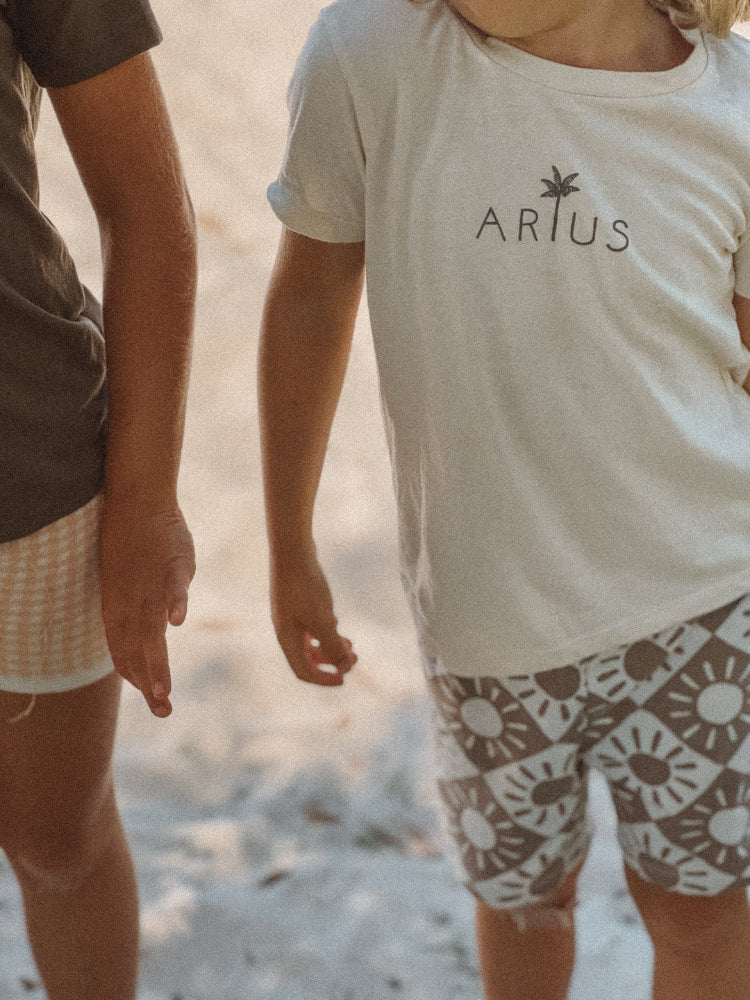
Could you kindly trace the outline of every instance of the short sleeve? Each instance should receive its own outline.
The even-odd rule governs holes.
[[[359,242],[365,239],[365,157],[353,99],[322,17],[313,27],[299,58],[289,87],[287,100],[290,117],[289,133],[285,157],[279,177],[268,189],[269,201],[278,218],[289,228],[308,237],[326,242]]]
[[[63,87],[91,78],[151,48],[161,41],[161,34],[148,0],[6,0],[7,17],[19,51],[41,87]]]

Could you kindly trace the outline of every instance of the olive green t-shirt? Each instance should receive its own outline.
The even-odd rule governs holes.
[[[0,0],[0,543],[27,535],[81,507],[97,493],[102,486],[106,423],[105,345],[99,304],[81,284],[61,236],[39,208],[39,186],[34,144],[42,87],[64,87],[93,77],[156,45],[162,39],[148,0]]]

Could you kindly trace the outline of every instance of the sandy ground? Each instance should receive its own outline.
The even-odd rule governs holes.
[[[310,0],[153,0],[167,39],[155,54],[180,140],[200,225],[202,263],[196,352],[182,482],[183,503],[197,541],[200,569],[192,591],[190,621],[170,638],[175,678],[174,714],[166,723],[152,718],[135,694],[126,692],[116,764],[121,801],[142,888],[143,968],[140,1000],[480,1000],[470,898],[454,881],[438,848],[424,704],[412,633],[396,573],[394,514],[367,321],[362,315],[318,504],[319,548],[331,581],[343,629],[355,642],[361,664],[341,691],[321,691],[294,681],[276,646],[267,616],[265,542],[262,521],[253,376],[260,309],[280,229],[264,199],[283,152],[286,123],[284,93],[295,57],[320,4]],[[578,913],[579,953],[570,1000],[647,1000],[651,947],[626,892],[607,792],[594,778],[591,801],[597,836],[582,879]],[[67,237],[87,283],[100,287],[95,226],[55,124],[46,115],[39,141],[45,209]],[[7,865],[0,859],[0,997],[9,999],[42,993],[23,935],[19,899]]]

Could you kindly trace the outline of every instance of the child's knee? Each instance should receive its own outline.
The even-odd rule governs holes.
[[[536,929],[572,929],[574,911],[577,904],[577,888],[578,876],[582,866],[582,862],[570,873],[544,898],[517,906],[507,907],[494,906],[478,897],[478,917],[486,923],[506,923],[510,921],[518,932]]]
[[[707,895],[691,895],[669,890],[646,881],[626,864],[626,876],[631,895],[655,945],[675,947],[693,955],[714,951],[726,937],[733,937],[738,923],[750,929],[750,910],[746,889]]]
[[[93,808],[85,815],[64,818],[53,822],[46,816],[33,816],[17,822],[7,822],[0,833],[0,845],[5,852],[20,882],[32,888],[68,892],[72,892],[89,878],[120,829],[119,816],[112,796],[107,796],[97,808]]]

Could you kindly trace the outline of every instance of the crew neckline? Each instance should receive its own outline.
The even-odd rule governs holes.
[[[463,21],[462,27],[478,48],[494,62],[503,66],[518,75],[553,89],[583,96],[622,98],[644,97],[670,93],[681,89],[695,82],[707,67],[708,55],[703,34],[699,29],[683,30],[682,34],[693,47],[689,56],[681,63],[671,69],[660,71],[617,71],[576,67],[548,60],[532,54],[491,36],[486,36]]]

